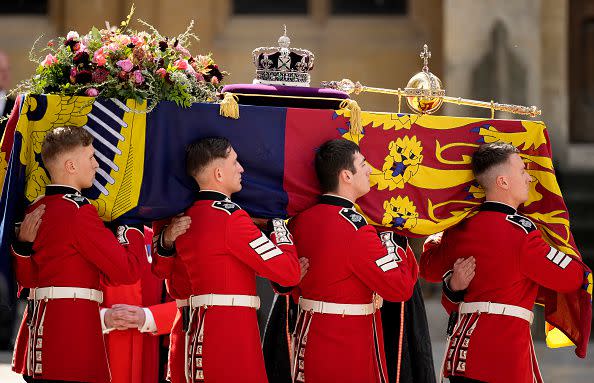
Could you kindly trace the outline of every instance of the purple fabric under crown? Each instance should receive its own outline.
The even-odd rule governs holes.
[[[224,87],[222,91],[223,93],[227,92],[235,94],[238,98],[238,103],[246,105],[274,106],[287,107],[294,107],[320,109],[338,109],[342,100],[350,98],[347,93],[333,89],[323,88],[300,87],[276,85],[252,84],[231,84]]]

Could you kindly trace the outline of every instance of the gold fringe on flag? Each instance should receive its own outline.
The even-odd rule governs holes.
[[[224,92],[224,97],[220,105],[219,113],[222,116],[235,119],[239,119],[239,114],[238,97],[232,93],[228,92]]]
[[[342,109],[350,111],[350,129],[351,133],[358,134],[362,133],[362,128],[361,109],[356,100],[346,99],[341,102],[340,107]]]

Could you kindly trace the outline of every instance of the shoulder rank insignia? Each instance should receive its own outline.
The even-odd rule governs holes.
[[[343,217],[350,223],[354,226],[356,230],[358,230],[363,227],[367,225],[367,222],[365,218],[360,214],[354,210],[349,208],[342,208],[340,211],[340,215]]]
[[[517,214],[511,214],[513,215],[508,215],[506,216],[506,220],[518,226],[524,230],[527,234],[537,229],[536,225],[528,218],[524,216]]]
[[[132,230],[137,230],[140,234],[144,236],[144,230],[140,227],[139,227],[132,225],[120,225],[116,228],[115,235],[119,243],[123,245],[128,245],[129,241],[127,237],[128,236],[128,232]]]
[[[73,203],[77,205],[79,208],[90,203],[85,197],[79,194],[65,194],[62,198]]]
[[[228,200],[225,200],[221,201],[217,201],[213,202],[212,207],[216,209],[222,210],[226,212],[230,215],[234,212],[238,210],[241,210],[241,207],[233,202]]]

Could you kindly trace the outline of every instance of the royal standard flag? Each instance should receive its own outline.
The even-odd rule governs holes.
[[[470,155],[481,143],[500,141],[511,143],[519,149],[532,178],[529,200],[519,210],[537,223],[549,243],[565,253],[579,255],[569,228],[569,217],[554,173],[549,140],[544,123],[535,121],[497,120],[362,112],[362,133],[351,132],[349,111],[255,106],[240,106],[240,119],[232,119],[219,116],[219,106],[214,104],[195,104],[184,110],[169,102],[162,102],[148,114],[145,104],[130,100],[125,103],[112,99],[31,95],[21,97],[17,111],[10,120],[2,143],[0,157],[0,179],[2,194],[0,201],[1,234],[0,265],[5,274],[9,274],[8,247],[15,220],[20,219],[25,206],[44,193],[45,186],[49,181],[40,156],[41,143],[46,132],[57,126],[71,125],[83,127],[93,135],[97,159],[100,165],[93,187],[83,192],[96,207],[105,221],[120,220],[146,222],[177,214],[192,204],[196,189],[195,182],[185,174],[185,145],[197,139],[209,136],[222,136],[230,139],[245,170],[242,190],[233,199],[255,217],[290,217],[313,205],[317,200],[319,189],[313,166],[315,150],[326,140],[341,137],[358,143],[373,169],[370,193],[358,201],[358,207],[372,224],[387,226],[405,236],[421,237],[444,230],[472,214],[484,199],[484,193],[474,180],[470,168]],[[550,333],[558,346],[564,342],[557,337],[564,334],[577,346],[577,354],[584,357],[590,330],[591,306],[591,283],[586,277],[581,294],[559,294],[543,289],[538,302],[545,304],[545,319],[557,329]]]

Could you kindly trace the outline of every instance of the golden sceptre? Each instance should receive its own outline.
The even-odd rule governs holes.
[[[424,64],[422,71],[413,76],[409,81],[405,89],[392,89],[373,87],[363,85],[359,82],[354,82],[349,79],[344,79],[340,81],[325,81],[321,83],[321,87],[336,89],[344,92],[348,94],[353,94],[357,95],[363,92],[397,95],[399,100],[398,111],[400,113],[401,105],[401,97],[405,97],[408,105],[415,113],[431,114],[437,111],[442,106],[443,102],[460,105],[464,105],[491,109],[492,118],[494,118],[494,110],[535,117],[541,114],[541,110],[534,106],[529,107],[518,105],[500,103],[492,101],[488,102],[456,97],[446,96],[440,79],[429,71],[428,66],[428,59],[432,56],[426,43],[420,56],[423,60]]]

